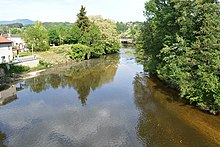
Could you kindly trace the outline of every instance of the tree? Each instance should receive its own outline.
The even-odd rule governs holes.
[[[11,30],[10,28],[10,33],[13,34],[21,34],[22,30],[18,28],[12,28]]]
[[[88,33],[89,42],[88,43],[90,44],[88,44],[91,48],[91,57],[99,57],[104,54],[105,54],[104,46],[103,45],[102,35],[100,30],[99,29],[97,25],[93,24],[90,27],[90,29]]]
[[[80,29],[82,33],[87,32],[90,25],[90,23],[88,17],[86,15],[87,11],[86,13],[85,7],[81,6],[80,12],[77,14],[77,19],[76,24]]]
[[[77,44],[79,42],[80,36],[80,30],[78,26],[74,24],[74,25],[71,26],[66,33],[65,37],[64,38],[64,43],[69,44]]]
[[[60,40],[59,35],[57,31],[58,30],[52,29],[51,29],[48,31],[49,35],[49,41],[51,45],[57,45],[55,46],[60,45]]]
[[[34,46],[34,50],[39,51],[44,51],[49,49],[49,40],[48,31],[43,27],[41,22],[40,21],[36,21],[35,25],[31,27],[28,28],[23,34],[24,35],[22,35],[29,48],[33,47],[32,46],[32,45]]]
[[[116,23],[117,31],[119,34],[126,32],[128,30],[128,26],[124,23],[122,22],[118,22]]]
[[[198,106],[202,109],[207,110],[214,114],[220,111],[220,76],[219,72],[220,68],[220,59],[219,61],[220,53],[219,49],[220,47],[220,7],[216,0],[196,0],[192,1],[188,0],[150,0],[145,4],[147,20],[145,24],[141,35],[139,39],[138,48],[139,55],[144,56],[144,61],[148,63],[145,66],[149,72],[155,74],[160,78],[179,90],[181,97],[188,99],[190,103],[192,103]]]
[[[90,21],[97,25],[101,33],[102,41],[102,45],[104,49],[106,55],[107,54],[114,53],[118,52],[120,47],[118,34],[116,28],[116,23],[108,19],[104,19],[100,16],[91,16],[90,19]]]
[[[72,27],[72,36],[70,35],[68,40],[70,40],[71,43],[79,43],[77,44],[72,45],[71,50],[69,53],[70,57],[73,59],[79,60],[83,60],[88,59],[92,57],[99,57],[104,54],[107,54],[114,53],[118,52],[120,47],[118,35],[116,29],[116,24],[109,20],[104,20],[103,18],[99,17],[91,17],[90,21],[86,15],[85,9],[82,5],[82,7],[79,14],[78,15],[77,14],[78,18],[76,22],[76,25]],[[73,42],[71,42],[72,39],[74,39]],[[70,30],[68,33],[69,34]]]
[[[192,53],[191,58],[194,62],[193,64],[194,70],[191,71],[192,82],[189,89],[184,89],[184,95],[192,102],[196,102],[199,107],[203,109],[208,110],[212,113],[217,113],[220,109],[220,76],[219,72],[220,68],[220,41],[220,6],[216,4],[212,0],[208,1],[199,1],[196,3],[196,7],[194,7],[197,18],[198,19],[196,23],[200,24],[198,31],[195,31],[195,36],[196,40],[192,44],[191,46],[193,54]]]
[[[21,23],[15,23],[13,24],[8,24],[7,26],[10,28],[23,28],[25,26]]]
[[[70,57],[71,58],[75,60],[79,61],[87,59],[91,58],[90,57],[90,48],[88,46],[80,44],[75,44],[71,46],[71,50],[68,54]]]
[[[80,36],[79,43],[83,44],[84,45],[88,45],[89,41],[89,35],[88,33],[90,26],[91,25],[89,20],[87,16],[86,15],[87,11],[86,13],[85,7],[81,6],[80,12],[77,15],[77,19],[76,24],[80,30]]]
[[[9,33],[9,29],[8,26],[4,25],[0,25],[0,36],[1,34],[5,34]]]

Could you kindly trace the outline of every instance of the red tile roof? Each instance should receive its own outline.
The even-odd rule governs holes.
[[[0,43],[11,43],[12,41],[5,38],[1,36],[0,37]]]

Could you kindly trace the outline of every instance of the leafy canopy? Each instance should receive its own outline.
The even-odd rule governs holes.
[[[34,47],[34,50],[37,51],[44,51],[49,49],[49,43],[48,45],[49,39],[48,31],[43,27],[41,22],[40,21],[36,21],[35,25],[32,25],[34,26],[28,28],[28,29],[24,31],[23,35],[22,35],[29,48],[31,48],[33,44]]]
[[[156,74],[161,79],[165,81],[174,87],[180,90],[180,95],[184,98],[188,99],[190,103],[195,104],[202,109],[207,110],[215,114],[220,111],[220,76],[219,72],[220,68],[220,32],[220,7],[216,0],[149,0],[145,6],[145,14],[147,19],[138,40],[137,46],[137,50],[139,57],[145,65],[145,70],[149,71],[152,74]]]

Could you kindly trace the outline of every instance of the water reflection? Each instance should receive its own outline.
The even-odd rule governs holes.
[[[128,88],[132,89],[132,78],[135,74],[137,70],[131,70],[129,66],[118,66],[119,58],[118,54],[117,55],[109,56],[105,59],[93,60],[80,64],[75,67],[59,70],[59,73],[55,74],[55,70],[36,78],[28,80],[22,83],[19,83],[17,87],[26,88],[18,92],[19,100],[11,105],[0,110],[0,130],[7,134],[8,137],[6,142],[8,146],[20,146],[24,147],[35,146],[39,147],[54,146],[108,146],[138,146],[139,142],[136,140],[135,127],[137,113],[134,106],[130,104],[130,101],[133,105],[132,90],[126,91]],[[72,96],[71,94],[76,94],[76,91],[81,99],[90,93],[91,102],[85,107],[81,107],[80,103],[71,100]],[[41,87],[38,89],[38,82]],[[108,83],[106,86],[102,85]],[[126,81],[127,83],[121,82]]]
[[[211,134],[218,140],[220,130],[219,121],[212,117],[198,113],[176,101],[176,93],[165,88],[152,78],[146,78],[146,75],[138,74],[142,71],[143,67],[135,62],[133,55],[124,54],[122,49],[120,56],[120,63],[118,55],[109,56],[104,58],[79,63],[75,66],[69,65],[49,70],[41,76],[17,84],[17,94],[19,99],[7,105],[0,107],[0,130],[6,134],[0,135],[0,141],[8,146],[35,147],[82,146],[119,146],[123,147],[156,146],[218,146],[204,136],[203,132]],[[82,107],[78,99],[72,98],[78,96],[84,106],[87,103],[86,107]],[[198,131],[197,127],[206,129]],[[89,101],[85,101],[88,97]],[[210,131],[211,127],[214,131]]]
[[[39,93],[46,90],[50,88],[57,89],[60,87],[66,87],[73,88],[77,91],[79,99],[81,100],[82,105],[85,105],[86,103],[87,98],[90,93],[91,90],[95,90],[103,85],[112,81],[113,81],[115,75],[118,67],[119,59],[120,58],[118,54],[114,54],[116,55],[105,56],[100,59],[95,59],[88,61],[83,62],[73,66],[72,67],[61,70],[60,69],[58,74],[55,70],[51,70],[49,74],[42,75],[29,80],[25,81],[25,88],[30,88],[30,90],[34,92]]]
[[[4,142],[6,138],[6,135],[4,133],[0,132],[0,147],[6,147],[6,145],[4,145]]]
[[[11,85],[1,85],[0,88],[0,106],[5,105],[17,99],[16,91],[16,87],[15,85],[9,86]]]
[[[181,103],[178,96],[176,92],[168,89],[162,85],[159,81],[152,78],[147,77],[141,74],[137,74],[135,78],[133,83],[134,87],[135,103],[140,112],[140,115],[138,120],[137,133],[139,137],[143,142],[147,146],[168,146],[172,145],[177,146],[210,146],[217,145],[212,141],[205,137],[201,132],[196,130],[189,122],[184,121],[184,117],[190,117],[190,121],[194,120],[194,115],[190,116],[191,108],[186,108],[182,110],[184,103]],[[191,112],[197,114],[197,117],[205,117],[195,112]],[[213,125],[212,123],[208,125]]]

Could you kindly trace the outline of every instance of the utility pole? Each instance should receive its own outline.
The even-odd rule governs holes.
[[[33,50],[34,46],[35,38],[33,38],[34,41],[32,43],[32,56],[33,54]]]
[[[32,56],[33,54],[33,46],[34,46],[32,42]]]

